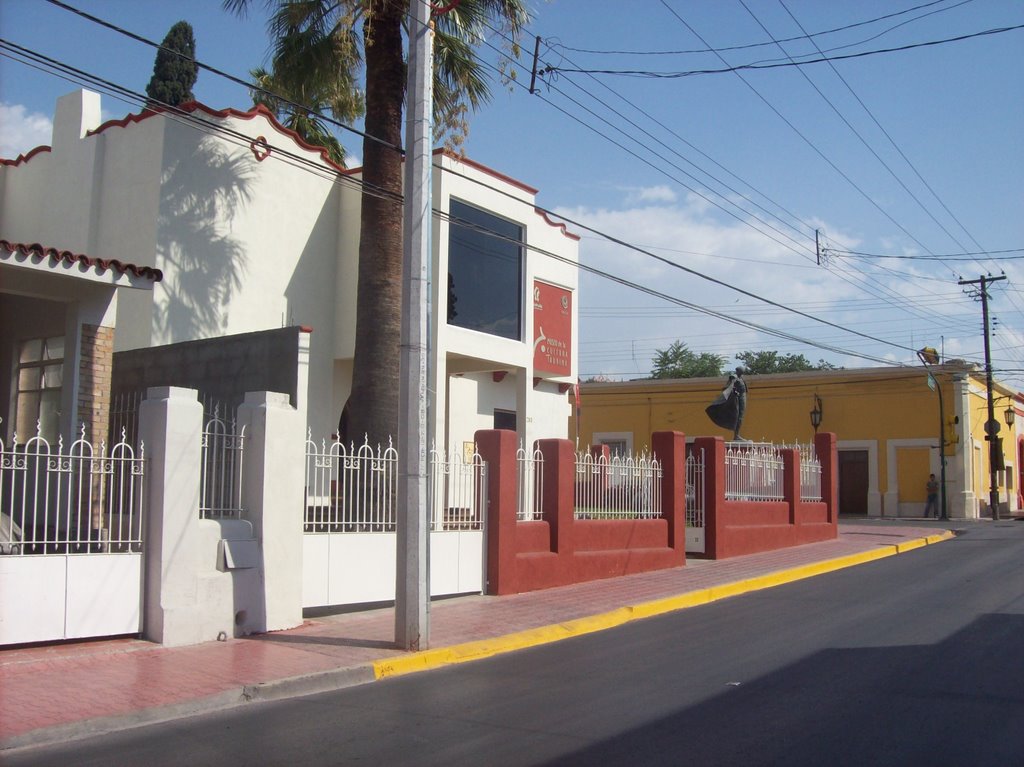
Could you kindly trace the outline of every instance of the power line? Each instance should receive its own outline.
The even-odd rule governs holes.
[[[791,338],[796,341],[803,343],[810,343],[810,345],[818,345],[813,342],[809,342],[808,339],[804,339],[786,334],[779,335],[779,332],[773,329],[769,328],[764,328],[752,323],[745,323],[741,322],[738,324],[744,324],[748,327],[769,333],[771,335],[776,335],[780,337],[787,337]],[[591,268],[586,269],[595,273],[604,275],[610,278],[623,284],[629,284],[638,288],[639,289],[644,290],[643,286],[639,286],[620,279],[614,277],[614,275],[608,275],[607,273],[603,273],[599,270],[595,270]],[[119,89],[124,92],[129,93],[135,98],[141,100],[144,98],[139,94],[135,94],[111,83],[107,83],[110,87]],[[648,254],[657,259],[663,261],[663,262],[683,269],[692,273],[700,275],[699,273],[674,264],[666,259],[662,259],[652,254]],[[566,220],[567,220],[571,223],[599,234],[598,230],[588,227],[586,227],[578,222],[574,222],[569,219],[567,219],[563,216],[557,216]],[[813,317],[809,315],[804,315],[811,319],[820,322],[824,322],[827,324],[832,324],[833,326],[845,331],[846,329],[833,323],[829,323],[818,318]],[[839,349],[835,347],[826,346],[819,348],[824,348],[831,351],[834,351],[838,353],[846,353],[846,350]],[[890,342],[879,339],[873,338],[875,337],[865,336],[872,340],[886,344],[896,346],[900,346],[897,344],[893,344]],[[885,360],[880,360],[877,358],[870,357],[863,355],[856,354],[853,356],[859,356],[866,359],[873,359],[877,361],[881,361],[885,362]],[[646,290],[652,295],[659,295],[665,298],[672,300],[671,297],[665,296],[654,291]],[[251,139],[243,134],[237,134],[237,137],[247,141]],[[766,300],[751,293],[747,294],[760,300]],[[627,247],[631,247],[626,243],[621,241],[617,241],[618,243]],[[718,282],[726,287],[733,288],[726,283],[722,283],[721,281],[716,281]],[[775,303],[770,301],[781,308],[788,308],[783,305]],[[616,242],[615,238],[606,238],[611,240]],[[694,305],[690,305],[697,309],[701,308]],[[546,211],[553,215],[557,215],[550,211]],[[899,347],[906,349],[910,350],[909,347]],[[706,277],[704,274],[699,276]],[[444,169],[445,171],[450,170],[448,169]],[[582,265],[577,265],[583,268]],[[82,71],[76,70],[80,73]],[[477,183],[483,183],[478,181],[477,181]],[[645,251],[640,250],[641,253]],[[207,122],[206,125],[210,125]],[[713,278],[707,278],[713,280]],[[362,183],[360,179],[360,183]],[[476,181],[475,179],[472,180]]]
[[[880,254],[857,251],[828,248],[828,254],[840,257],[856,257],[868,259],[888,259],[922,261],[967,261],[976,262],[978,257],[982,256],[991,261],[1014,260],[1024,259],[1024,248],[1016,248],[987,251],[968,252],[959,254],[933,254],[925,255],[903,254]]]
[[[797,67],[834,61],[846,60],[899,52],[951,43],[1018,30],[1024,28],[1024,24],[995,28],[944,39],[916,43],[890,48],[833,56],[822,56],[818,58],[774,63],[753,63],[714,69],[707,69],[661,72],[649,70],[627,70],[551,67],[545,68],[545,74],[555,72],[565,74],[596,74],[658,79],[678,79],[693,76],[732,73],[748,70],[776,69]],[[709,47],[709,52],[718,53],[715,49]]]
[[[773,41],[714,48],[686,50],[660,51],[638,50],[599,50],[562,46],[565,50],[588,54],[613,55],[656,56],[699,54],[728,52],[762,47],[774,44]],[[821,31],[783,39],[778,42],[793,42],[803,40],[810,40],[827,35],[872,24],[945,2],[945,0],[931,0],[933,1],[871,19]]]

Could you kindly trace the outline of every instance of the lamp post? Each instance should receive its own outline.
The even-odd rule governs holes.
[[[814,407],[809,413],[811,422],[816,435],[821,424],[823,416],[823,406],[821,398],[816,393],[814,396]]]
[[[925,347],[917,352],[918,357],[926,368],[927,374],[927,381],[929,388],[936,392],[938,396],[939,412],[939,434],[940,438],[939,447],[940,471],[940,519],[948,520],[946,486],[946,464],[945,447],[946,441],[943,399],[941,386],[930,370],[928,370],[929,366],[939,364],[939,355],[933,347]]]

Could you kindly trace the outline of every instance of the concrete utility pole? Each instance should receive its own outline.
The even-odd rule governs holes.
[[[987,398],[987,421],[985,425],[986,439],[989,443],[989,463],[990,485],[989,501],[993,519],[999,520],[999,500],[998,481],[996,476],[997,466],[1002,465],[1001,442],[997,436],[1001,428],[1000,424],[995,418],[993,392],[993,384],[990,351],[990,340],[987,285],[992,282],[1006,279],[1005,275],[996,277],[982,276],[977,280],[959,280],[958,285],[980,285],[979,292],[982,305]]]
[[[404,170],[403,282],[401,337],[400,414],[397,522],[395,637],[396,645],[412,652],[429,647],[429,533],[427,434],[427,374],[429,347],[429,327],[427,307],[431,259],[432,103],[432,34],[429,4],[423,0],[413,0],[410,7],[409,56],[407,80],[406,151]]]

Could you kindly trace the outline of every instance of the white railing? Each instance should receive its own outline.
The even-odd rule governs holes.
[[[475,451],[469,456],[454,451],[446,458],[444,451],[434,448],[430,452],[430,482],[428,492],[431,510],[431,531],[483,530],[483,513],[486,508],[486,465],[480,455]]]
[[[541,451],[537,447],[529,453],[522,443],[517,451],[518,485],[517,521],[533,521],[543,519],[543,501],[542,496],[544,463]]]
[[[799,444],[794,447],[799,451],[800,463],[800,496],[802,500],[811,501],[822,501],[821,466],[814,444]]]
[[[305,531],[318,533],[331,532],[394,532],[396,523],[395,504],[398,453],[390,442],[385,449],[379,445],[374,449],[364,437],[364,444],[358,448],[351,442],[348,447],[337,441],[329,443],[322,439],[319,449],[311,437],[306,440],[306,498]]]
[[[705,469],[704,450],[700,449],[699,454],[692,450],[687,450],[686,463],[685,507],[686,527],[703,528],[705,524]]]
[[[396,504],[398,453],[389,440],[388,446],[373,448],[366,439],[361,447],[323,440],[318,445],[310,436],[306,442],[306,464],[305,533],[357,532],[394,532],[396,528]],[[431,529],[435,531],[482,530],[486,501],[486,465],[477,451],[468,456],[453,450],[450,456],[435,448],[429,452],[428,477],[428,500]]]
[[[729,500],[758,501],[769,501],[784,500],[783,459],[779,448],[769,443],[727,442],[725,454],[725,497]]]
[[[234,419],[227,420],[219,417],[220,405],[214,407],[213,414],[205,424],[202,435],[202,451],[200,495],[200,518],[241,518],[243,514],[241,501],[242,473],[245,433],[244,426],[238,427]]]
[[[661,487],[662,469],[656,458],[646,455],[608,458],[602,455],[596,458],[588,452],[577,452],[575,464],[575,519],[628,519],[655,518],[661,515]]]
[[[15,433],[9,446],[0,437],[0,555],[29,555],[140,552],[142,545],[144,450],[141,444],[137,453],[123,438],[108,450],[103,440],[96,449],[86,438],[83,424],[80,437],[65,450],[63,436],[53,446],[38,433],[21,445]]]

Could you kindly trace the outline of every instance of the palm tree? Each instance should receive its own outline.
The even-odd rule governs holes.
[[[252,93],[254,103],[263,105],[276,115],[286,127],[294,131],[306,142],[327,149],[330,159],[339,165],[345,166],[345,149],[321,115],[330,110],[331,97],[322,93],[310,93],[308,87],[301,87],[297,90],[279,81],[273,73],[261,68],[250,70],[254,86]]]
[[[349,434],[370,436],[371,442],[382,442],[398,431],[399,354],[402,274],[402,122],[405,88],[404,28],[410,0],[263,0],[272,13],[268,26],[274,45],[272,76],[283,83],[324,82],[336,84],[336,95],[349,94],[339,105],[365,104],[357,314],[352,392],[349,403]],[[488,81],[473,47],[484,40],[488,26],[495,25],[514,42],[529,19],[524,0],[451,0],[444,10],[435,15],[434,100],[435,125],[443,132],[464,127],[464,115],[489,100]],[[224,7],[241,14],[248,8],[251,0],[223,0]],[[365,66],[365,93],[359,93],[356,76],[361,65]],[[341,121],[351,119],[331,104],[332,114]]]

